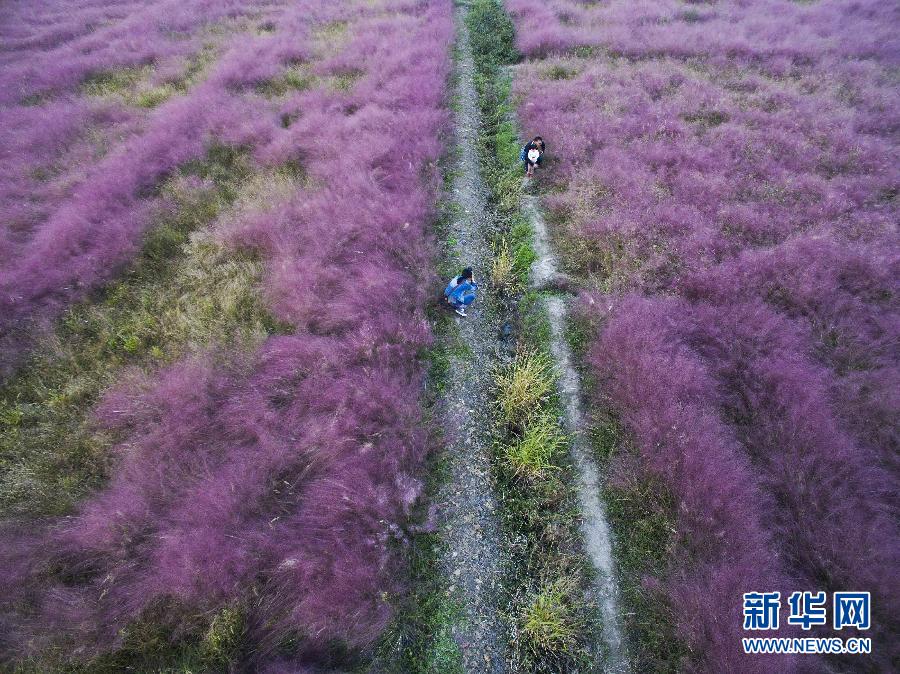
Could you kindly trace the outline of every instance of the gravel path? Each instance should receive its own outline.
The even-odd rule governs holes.
[[[451,584],[451,593],[463,606],[465,620],[454,629],[454,636],[462,650],[466,672],[505,673],[506,629],[499,615],[497,604],[504,562],[490,470],[490,366],[501,353],[502,343],[499,338],[499,319],[484,285],[489,273],[491,250],[487,235],[491,228],[486,186],[481,178],[476,146],[480,118],[473,78],[474,68],[465,21],[466,7],[460,5],[455,12],[458,55],[456,67],[458,108],[455,127],[458,156],[452,194],[456,209],[453,225],[455,252],[462,265],[473,267],[476,282],[480,284],[479,297],[469,309],[467,318],[456,317],[460,338],[470,352],[453,354],[442,409],[448,451],[449,479],[438,495],[440,527],[448,551],[443,563]]]

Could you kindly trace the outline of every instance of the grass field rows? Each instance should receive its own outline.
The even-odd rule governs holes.
[[[2,658],[23,671],[73,670],[290,671],[313,666],[355,667],[365,661],[407,588],[407,548],[416,522],[430,441],[421,416],[422,355],[430,340],[422,286],[431,277],[429,232],[439,180],[436,170],[452,29],[448,5],[401,2],[343,4],[247,2],[204,13],[197,3],[158,3],[139,9],[87,4],[65,13],[44,5],[18,9],[3,77],[14,84],[4,113],[20,132],[20,152],[33,148],[38,128],[52,126],[41,155],[21,159],[6,199],[25,192],[38,207],[4,230],[10,244],[2,271],[4,364],[2,431],[3,582]],[[390,310],[369,300],[390,288],[403,296]],[[31,167],[62,157],[50,182]],[[370,138],[379,151],[363,150],[358,138]],[[96,139],[103,151],[79,150]],[[402,130],[402,148],[387,145]],[[41,51],[47,34],[53,57]]]
[[[151,0],[12,1],[0,13],[0,582],[0,669],[16,672],[534,672],[891,672],[900,656],[897,586],[898,251],[900,10],[880,1],[482,0]],[[782,626],[777,636],[871,636],[872,655],[746,656],[740,651],[742,592],[870,591],[871,630]],[[589,549],[573,431],[587,440],[600,470],[599,498],[609,519],[627,666],[622,667]],[[475,266],[481,294],[464,323],[439,307],[438,290],[467,263]],[[562,329],[583,387],[584,428],[569,429],[559,363]],[[523,182],[518,149],[538,132],[550,148],[536,181]],[[562,274],[534,282],[548,249],[531,227],[542,216]]]
[[[513,92],[523,126],[542,132],[554,153],[541,192],[565,266],[584,288],[580,324],[572,334],[592,386],[598,448],[609,464],[608,492],[636,667],[642,671],[772,671],[776,660],[740,656],[740,595],[755,588],[834,591],[865,586],[878,598],[879,652],[869,657],[782,657],[778,671],[835,668],[839,671],[885,671],[897,654],[895,611],[898,594],[891,578],[898,551],[894,512],[896,424],[889,420],[898,364],[888,336],[896,333],[897,89],[890,73],[896,70],[896,9],[877,3],[591,3],[508,0],[524,62],[516,67]]]

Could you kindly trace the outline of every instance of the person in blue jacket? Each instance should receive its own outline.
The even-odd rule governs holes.
[[[478,285],[474,282],[472,269],[468,267],[463,270],[461,274],[452,278],[445,289],[444,294],[448,302],[460,316],[466,317],[465,308],[473,302],[475,298],[475,291]]]

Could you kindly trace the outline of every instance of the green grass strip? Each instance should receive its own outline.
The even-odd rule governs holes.
[[[518,135],[510,102],[510,79],[502,67],[518,59],[511,20],[498,0],[477,0],[472,4],[468,19],[483,126],[480,141],[483,174],[491,190],[491,203],[501,223],[495,268],[513,268],[519,284],[509,293],[507,284],[494,283],[505,290],[519,336],[517,357],[496,372],[495,478],[505,543],[509,547],[513,566],[506,581],[507,609],[511,626],[510,651],[514,671],[544,673],[588,671],[597,658],[590,646],[596,642],[596,610],[584,597],[590,582],[590,566],[581,551],[578,507],[567,449],[568,440],[561,426],[562,412],[556,392],[556,370],[549,350],[550,330],[540,294],[525,289],[531,264],[535,260],[530,223],[520,210],[523,194]]]

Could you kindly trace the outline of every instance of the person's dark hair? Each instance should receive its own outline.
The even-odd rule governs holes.
[[[535,136],[532,142],[541,141],[539,142],[543,143],[543,138],[540,136]]]
[[[471,279],[473,275],[473,271],[471,267],[467,267],[466,269],[465,267],[459,277],[461,279]]]

